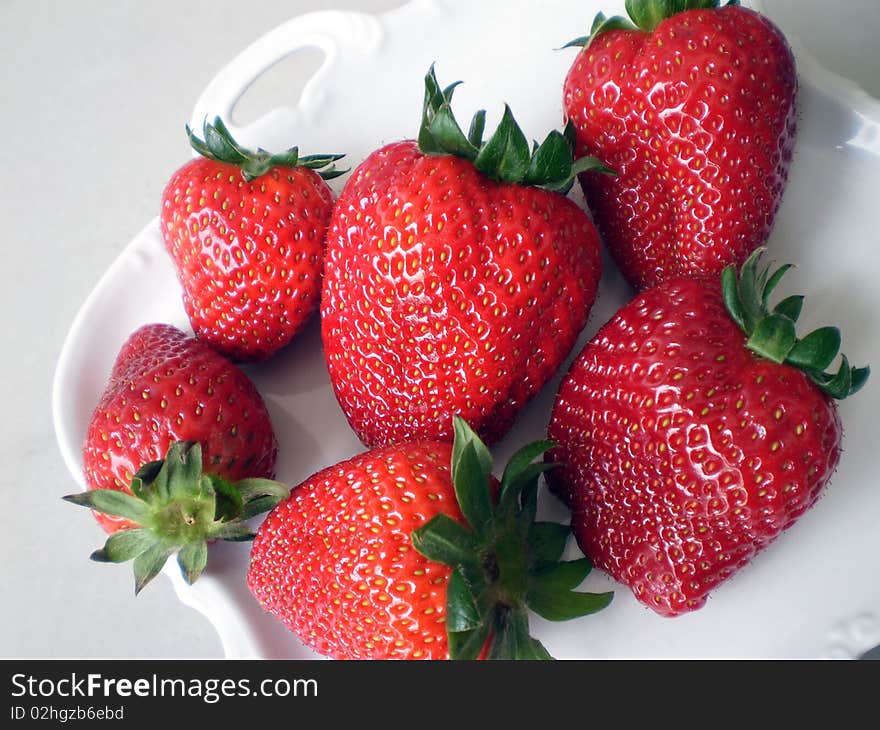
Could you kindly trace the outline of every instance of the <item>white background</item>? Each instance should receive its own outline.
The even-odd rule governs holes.
[[[0,0],[0,68],[3,74],[0,113],[0,236],[3,244],[0,318],[4,340],[0,371],[0,499],[0,585],[0,657],[219,657],[222,651],[214,630],[200,615],[179,604],[163,576],[134,598],[129,567],[97,565],[86,558],[104,537],[88,513],[59,500],[75,488],[57,452],[51,420],[50,393],[55,360],[75,312],[101,274],[132,237],[156,212],[164,181],[190,155],[182,129],[196,98],[217,70],[254,39],[290,17],[311,10],[331,8],[381,12],[401,4],[398,0],[150,0]],[[799,35],[819,61],[880,97],[880,1],[868,0],[831,3],[826,0],[764,0],[769,15],[789,34]],[[307,53],[285,62],[257,83],[238,109],[246,121],[269,108],[279,92],[299,88],[320,57]],[[572,20],[572,37],[585,33],[585,18]]]

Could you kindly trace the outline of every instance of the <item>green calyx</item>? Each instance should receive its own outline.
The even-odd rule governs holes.
[[[425,94],[422,120],[418,140],[420,151],[430,155],[455,155],[471,161],[479,172],[496,181],[537,187],[565,194],[570,190],[576,176],[581,172],[594,171],[615,174],[594,157],[575,158],[575,131],[570,123],[562,134],[555,130],[550,132],[542,144],[535,142],[530,146],[507,104],[498,128],[488,140],[483,140],[486,111],[481,109],[474,115],[467,136],[462,130],[450,109],[453,92],[460,82],[456,82],[443,89],[439,86],[433,64],[425,78]]]
[[[528,444],[512,456],[504,471],[497,500],[493,499],[490,484],[493,461],[488,449],[462,418],[454,417],[452,476],[457,499],[467,526],[442,513],[411,534],[414,547],[427,558],[453,568],[447,587],[446,622],[450,659],[476,659],[489,640],[489,659],[553,659],[543,645],[529,634],[529,608],[548,620],[562,621],[594,613],[608,606],[614,593],[594,594],[574,591],[593,567],[588,559],[560,561],[571,529],[568,525],[536,521],[538,481],[542,473],[556,465],[535,460],[554,445],[549,440]]]
[[[618,16],[607,17],[601,12],[595,16],[589,35],[577,38],[565,44],[564,48],[573,47],[588,47],[595,38],[606,32],[614,30],[622,30],[652,32],[660,22],[677,14],[688,10],[711,9],[721,6],[720,0],[626,0],[625,6],[629,18]],[[729,0],[725,5],[739,5],[739,0]]]
[[[237,143],[219,116],[215,118],[213,125],[205,120],[203,126],[203,139],[199,139],[187,124],[185,128],[187,136],[193,149],[204,157],[219,162],[235,165],[241,168],[244,178],[249,181],[266,173],[274,167],[304,167],[314,170],[326,181],[344,174],[348,170],[338,170],[333,163],[342,158],[344,154],[320,154],[301,157],[297,146],[280,153],[272,154],[261,148],[254,151],[245,148]]]
[[[769,264],[758,271],[758,262],[764,249],[759,247],[744,263],[738,275],[735,266],[727,266],[722,273],[722,292],[727,311],[748,337],[746,346],[756,354],[777,363],[783,363],[799,368],[823,391],[835,399],[842,399],[857,392],[866,382],[870,372],[870,367],[857,368],[851,367],[845,355],[841,355],[841,363],[836,373],[825,372],[839,353],[841,341],[840,331],[835,327],[821,327],[798,339],[796,332],[796,322],[800,315],[804,296],[792,295],[780,301],[771,309],[769,305],[769,297],[791,265],[783,265],[771,273]]]
[[[63,497],[67,501],[103,513],[121,517],[136,523],[138,527],[118,531],[110,536],[103,547],[92,554],[93,561],[118,563],[133,560],[136,594],[159,573],[168,558],[176,552],[177,560],[186,581],[191,584],[199,577],[206,565],[208,543],[215,540],[246,541],[255,537],[245,520],[271,509],[289,495],[289,488],[278,482],[262,478],[246,479],[232,484],[217,476],[202,473],[202,449],[198,442],[175,442],[169,448],[164,460],[147,463],[135,474],[130,485],[132,494],[110,489],[91,490]]]

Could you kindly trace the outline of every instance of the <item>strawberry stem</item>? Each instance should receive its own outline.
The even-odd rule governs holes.
[[[454,155],[471,161],[479,172],[495,181],[538,187],[565,194],[571,189],[576,175],[587,170],[615,174],[594,157],[575,158],[575,137],[573,127],[567,127],[563,134],[553,129],[540,146],[536,141],[531,146],[506,104],[501,122],[490,138],[484,142],[485,110],[476,111],[466,136],[451,111],[451,99],[459,81],[441,89],[432,64],[425,78],[425,91],[422,121],[418,137],[419,148],[423,153],[431,155]]]
[[[207,564],[207,543],[216,540],[240,541],[252,539],[253,535],[245,520],[273,507],[289,495],[288,487],[269,479],[247,479],[232,484],[215,475],[202,473],[202,448],[198,442],[175,442],[169,448],[164,460],[146,463],[134,476],[130,486],[131,494],[116,490],[100,489],[64,496],[66,501],[100,512],[125,518],[137,524],[135,528],[120,530],[109,537],[103,547],[92,554],[93,561],[116,563],[133,560],[136,594],[159,573],[168,558],[176,552],[178,563],[187,582],[195,582]]]
[[[835,327],[821,327],[798,339],[796,332],[796,323],[801,311],[803,296],[797,295],[784,299],[771,310],[769,306],[769,297],[791,266],[787,264],[770,273],[771,264],[759,270],[758,263],[764,248],[759,248],[743,263],[738,275],[735,266],[728,266],[722,273],[722,294],[728,313],[747,335],[746,347],[758,355],[777,363],[784,363],[800,369],[824,392],[835,399],[842,399],[853,394],[863,387],[870,373],[870,367],[857,368],[851,367],[845,355],[841,355],[841,365],[836,373],[824,372],[838,354],[841,342],[840,331]]]
[[[587,47],[601,34],[616,30],[651,32],[664,20],[682,12],[690,10],[717,8],[721,6],[720,0],[626,0],[625,6],[629,18],[618,16],[606,17],[601,11],[595,16],[589,35],[576,38],[565,44],[562,48],[575,47]],[[739,5],[739,0],[728,0],[725,6]]]
[[[420,553],[453,569],[447,587],[446,628],[451,659],[475,659],[489,641],[488,656],[493,659],[551,659],[549,653],[529,632],[528,608],[553,621],[572,619],[599,611],[611,602],[613,593],[592,594],[573,591],[591,571],[590,560],[560,561],[571,529],[566,525],[536,521],[538,478],[556,464],[533,461],[554,445],[546,440],[524,446],[511,458],[502,478],[501,492],[497,502],[491,498],[492,459],[488,449],[463,419],[455,416],[452,471],[456,494],[467,526],[441,513],[411,534],[413,544]]]
[[[199,139],[187,124],[185,130],[190,143],[194,150],[204,157],[218,162],[235,165],[241,168],[243,177],[249,181],[265,174],[274,167],[304,167],[315,170],[324,180],[332,179],[346,173],[349,170],[338,170],[333,163],[342,158],[344,154],[324,154],[305,156],[300,156],[297,146],[280,153],[272,154],[261,148],[250,150],[238,144],[220,117],[215,117],[213,125],[206,120],[203,124],[203,139]]]

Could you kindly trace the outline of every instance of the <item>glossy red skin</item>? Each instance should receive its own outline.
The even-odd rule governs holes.
[[[292,490],[290,498],[272,511],[259,528],[253,544],[247,582],[257,601],[315,651],[335,659],[448,659],[445,625],[446,585],[452,569],[430,561],[413,549],[409,534],[441,512],[466,525],[456,502],[450,473],[451,447],[445,443],[419,442],[370,451],[319,472]]]
[[[201,442],[204,471],[234,482],[247,477],[273,478],[277,444],[268,413],[261,397],[253,384],[241,370],[202,342],[169,325],[152,324],[141,327],[133,333],[120,350],[106,387],[90,421],[83,452],[84,472],[88,489],[114,489],[130,493],[129,485],[133,474],[146,463],[163,458],[172,442],[180,440]],[[129,520],[94,512],[96,519],[108,533],[134,526]]]
[[[647,288],[674,277],[719,274],[727,264],[742,264],[752,251],[766,242],[783,195],[795,141],[797,77],[793,55],[781,32],[767,19],[743,7],[727,6],[715,9],[685,11],[662,21],[652,33],[620,30],[603,33],[577,56],[564,83],[564,111],[576,128],[579,152],[596,156],[617,172],[617,176],[582,173],[580,179],[599,231],[626,279],[637,288]]]
[[[290,342],[319,307],[324,239],[333,203],[330,188],[315,171],[302,167],[276,168],[248,182],[238,167],[198,157],[180,168],[170,180],[163,193],[160,220],[165,245],[175,265],[183,291],[183,302],[195,334],[235,361],[263,360]]]
[[[675,616],[702,607],[710,591],[741,568],[799,518],[818,499],[839,461],[842,430],[836,407],[800,370],[759,358],[744,347],[745,336],[726,312],[716,283],[677,279],[642,293],[621,309],[584,349],[561,384],[547,433],[561,445],[547,457],[564,465],[551,473],[552,487],[573,509],[573,530],[582,549],[602,569],[631,588],[637,599],[663,616]]]
[[[413,141],[402,141],[376,151],[354,171],[338,201],[329,230],[321,309],[325,356],[336,396],[352,428],[368,447],[419,439],[452,440],[452,416],[459,412],[487,443],[506,434],[519,410],[545,384],[566,357],[587,320],[597,289],[601,267],[598,237],[586,214],[564,196],[535,188],[496,183],[479,174],[470,162],[455,156],[424,156]]]

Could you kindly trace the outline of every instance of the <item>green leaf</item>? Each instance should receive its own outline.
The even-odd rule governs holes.
[[[212,158],[225,163],[236,164],[246,161],[243,155],[238,152],[235,147],[220,131],[216,125],[205,124],[204,128],[205,142]]]
[[[132,560],[147,549],[157,545],[159,539],[147,528],[133,528],[121,530],[109,536],[102,548],[92,553],[91,559],[100,562],[107,562],[118,563]]]
[[[336,178],[349,172],[351,168],[337,169],[334,162],[345,157],[345,154],[319,154],[319,155],[300,156],[297,165],[316,171],[321,178],[326,181]]]
[[[586,156],[577,159],[573,162],[571,172],[572,176],[576,176],[584,172],[597,172],[616,176],[617,172],[605,165],[602,161],[595,157],[590,156]]]
[[[575,126],[571,119],[568,119],[565,126],[562,134],[569,146],[573,157],[576,153],[577,147],[577,131]]]
[[[515,452],[508,462],[503,473],[501,482],[502,490],[515,479],[536,459],[555,446],[555,442],[550,440],[541,440],[527,444]]]
[[[535,521],[537,510],[537,498],[538,490],[537,479],[530,481],[525,481],[522,490],[520,500],[522,512],[521,518],[525,523],[524,529],[521,527],[521,534],[526,535],[531,524]]]
[[[167,486],[169,499],[174,500],[197,498],[201,495],[202,454],[201,445],[197,442],[174,442],[168,450],[165,461],[168,481]]]
[[[237,486],[216,475],[205,475],[215,495],[215,501],[214,520],[229,521],[241,516],[244,510],[244,500]]]
[[[425,77],[424,82],[425,92],[424,96],[423,109],[426,112],[433,111],[440,107],[445,100],[443,93],[436,76],[435,65],[432,63]]]
[[[244,521],[236,521],[225,523],[217,523],[218,526],[210,530],[210,537],[213,539],[236,542],[250,541],[256,536]]]
[[[105,514],[122,517],[136,523],[141,524],[148,522],[151,515],[151,511],[146,503],[127,493],[115,490],[105,489],[99,489],[63,496],[64,500]]]
[[[482,470],[487,476],[491,473],[494,466],[494,461],[490,451],[479,437],[461,416],[455,414],[453,421],[454,438],[451,470],[454,480],[457,466],[461,459],[461,455],[466,445],[472,445],[479,460]]]
[[[428,130],[434,145],[445,154],[452,154],[470,160],[474,160],[478,152],[477,148],[472,145],[459,126],[448,104],[444,104],[436,113],[430,123]]]
[[[579,36],[567,42],[561,46],[559,50],[565,49],[573,47],[578,47],[582,48],[587,46],[591,40],[591,36]]]
[[[739,293],[739,289],[737,275],[735,267],[731,265],[726,267],[722,272],[721,278],[723,299],[727,310],[731,317],[741,329],[746,330],[745,318]]]
[[[211,151],[205,143],[205,142],[197,137],[187,123],[185,126],[185,133],[192,148],[202,156],[210,159],[212,155]],[[204,123],[208,123],[206,119]]]
[[[167,504],[170,498],[169,483],[169,470],[167,458],[161,462],[161,467],[151,482],[144,482],[144,490],[148,491],[151,495],[151,499],[155,504],[160,505]],[[176,444],[172,444],[169,448],[169,454]]]
[[[533,151],[507,104],[499,125],[488,141],[483,142],[486,110],[480,110],[474,113],[467,136],[461,129],[451,109],[452,92],[459,82],[441,90],[432,64],[426,77],[422,119],[418,137],[419,148],[425,155],[455,155],[471,161],[480,173],[495,181],[539,187],[566,195],[578,173],[590,171],[616,174],[597,159],[588,157],[573,160],[576,134],[570,119],[563,133],[551,131],[541,146],[535,144]]]
[[[756,291],[761,297],[762,312],[764,308],[764,296],[765,288],[769,276],[770,264],[766,265],[761,267],[759,272],[756,277],[756,282],[755,287]]]
[[[510,509],[522,495],[528,494],[530,498],[537,495],[537,481],[542,474],[555,468],[560,464],[549,462],[538,462],[527,465],[518,473],[510,478],[507,483],[502,485],[499,503],[506,509]]]
[[[147,501],[151,501],[155,496],[155,489],[151,488],[151,483],[154,482],[162,468],[165,460],[156,460],[144,464],[136,473],[132,479],[130,486],[133,494],[140,499]]]
[[[453,96],[454,90],[463,83],[461,81],[457,81],[450,84],[442,90],[442,97],[445,104],[450,104]]]
[[[300,156],[297,163],[301,166],[310,168],[318,168],[323,167],[331,163],[340,160],[346,156],[343,154],[317,154],[317,155]]]
[[[460,570],[456,568],[452,573],[447,584],[446,619],[447,632],[460,632],[473,630],[484,624],[484,618],[480,613],[470,587]]]
[[[848,395],[851,395],[859,391],[866,383],[870,374],[870,367],[865,367],[859,368],[852,368],[851,373],[851,385]]]
[[[741,269],[738,284],[739,299],[743,318],[743,328],[747,334],[751,335],[758,323],[763,317],[765,313],[761,305],[761,299],[757,287],[757,264],[763,249],[759,248],[752,253],[743,265]]]
[[[429,130],[431,122],[437,111],[446,100],[437,80],[434,65],[432,63],[424,81],[425,89],[422,121],[418,138],[419,147],[425,154],[441,154],[442,150],[433,138]]]
[[[642,30],[648,32],[653,31],[660,22],[665,18],[668,11],[670,3],[656,0],[626,0],[625,5],[627,13],[636,25]]]
[[[445,514],[439,513],[427,523],[411,533],[412,544],[419,553],[431,560],[453,567],[475,562],[477,545],[473,535],[458,522]]]
[[[488,659],[497,660],[549,660],[553,658],[542,644],[531,636],[529,632],[528,618],[526,610],[520,606],[504,611],[500,611],[495,623],[495,631],[490,647]]]
[[[769,298],[783,277],[794,265],[786,264],[776,270],[763,287],[762,298],[762,302],[765,308],[768,306]]]
[[[451,660],[474,660],[479,656],[488,638],[492,628],[492,622],[487,620],[473,630],[464,632],[448,632],[448,644]]]
[[[568,591],[560,592],[552,592],[537,589],[529,591],[526,600],[529,607],[545,619],[553,621],[563,621],[577,618],[597,612],[607,607],[613,599],[613,592],[597,594]]]
[[[870,367],[855,368],[850,366],[846,356],[842,355],[841,364],[836,374],[812,371],[806,371],[808,376],[826,393],[836,399],[843,399],[857,392],[865,385],[870,373]]]
[[[841,344],[841,337],[839,329],[835,327],[823,327],[811,332],[796,343],[789,353],[786,359],[787,363],[801,368],[821,371],[828,367],[837,355]]]
[[[563,48],[573,47],[577,46],[582,47],[587,47],[601,34],[614,30],[636,30],[636,26],[626,18],[619,16],[614,16],[608,19],[601,11],[594,17],[589,36],[582,36],[566,43]]]
[[[505,109],[501,122],[493,135],[480,150],[473,162],[475,167],[482,173],[493,179],[505,182],[518,182],[522,181],[530,165],[530,151],[528,141],[513,116],[509,106],[505,104]]]
[[[782,363],[791,351],[797,340],[794,323],[787,317],[777,314],[771,314],[759,320],[747,342],[747,347],[759,355],[777,363]]]
[[[815,380],[821,389],[836,399],[842,399],[846,397],[850,394],[852,382],[852,370],[849,364],[847,357],[843,354],[841,364],[836,374],[832,376],[822,373],[825,377],[821,383]]]
[[[135,594],[137,595],[161,570],[168,558],[172,554],[173,550],[160,544],[156,544],[140,554],[134,560],[133,567],[135,578]]]
[[[289,488],[278,482],[263,478],[245,479],[234,485],[216,475],[201,473],[201,448],[197,442],[175,442],[169,448],[163,461],[150,462],[142,467],[133,481],[138,484],[139,491],[151,500],[150,504],[129,494],[114,490],[96,490],[66,497],[68,501],[129,519],[143,527],[118,532],[110,537],[102,548],[93,553],[92,558],[103,563],[135,559],[136,593],[152,578],[170,554],[179,547],[178,562],[188,580],[195,580],[204,568],[208,540],[244,541],[255,537],[245,520],[276,505],[289,495]]]
[[[647,32],[653,31],[663,20],[683,11],[695,9],[717,8],[719,0],[626,0],[625,6],[628,14],[641,30]]]
[[[235,485],[244,501],[243,511],[240,517],[241,520],[246,520],[258,514],[268,511],[289,498],[291,490],[284,484],[278,481],[262,478],[249,478],[238,481]]]
[[[486,111],[481,109],[476,112],[473,116],[469,130],[468,137],[469,142],[477,149],[481,148],[485,124]]]
[[[488,475],[483,469],[472,443],[467,443],[464,448],[454,474],[454,487],[459,506],[469,524],[477,534],[483,534],[492,518],[492,507],[489,489]]]
[[[267,496],[257,497],[246,503],[241,514],[237,519],[242,520],[247,520],[257,515],[265,513],[270,511],[280,503],[276,496],[266,495]]]
[[[577,560],[562,562],[551,567],[540,571],[530,576],[530,585],[536,590],[553,593],[568,591],[579,586],[591,571],[592,565],[588,558],[582,558]]]
[[[322,178],[328,179],[344,172],[338,172],[334,169],[324,170],[320,169],[324,164],[340,159],[344,155],[332,154],[311,155],[306,158],[300,158],[298,147],[291,147],[279,153],[272,154],[261,148],[254,150],[247,149],[236,141],[220,117],[215,117],[213,124],[209,124],[206,118],[203,124],[203,141],[196,136],[188,125],[185,126],[186,135],[193,149],[205,158],[237,166],[241,169],[243,178],[249,181],[261,176],[274,167],[295,167],[300,165],[302,160],[308,160],[303,166],[316,170]],[[321,159],[328,161],[320,164]]]
[[[557,562],[563,555],[568,538],[571,533],[571,526],[552,522],[535,522],[530,526],[528,541],[531,554],[533,568],[538,569]]]
[[[571,179],[573,158],[570,146],[562,133],[554,130],[547,135],[544,141],[532,155],[528,168],[523,179],[523,183],[529,185],[538,185],[552,182],[565,181]]]
[[[207,563],[207,545],[205,541],[199,540],[185,545],[181,547],[178,553],[177,560],[183,576],[187,583],[192,584],[202,573]]]
[[[774,309],[772,313],[783,315],[796,322],[800,315],[804,298],[804,295],[792,295],[779,302]]]

